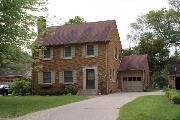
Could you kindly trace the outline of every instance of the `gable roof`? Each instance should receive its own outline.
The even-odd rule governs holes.
[[[168,66],[169,75],[176,75],[174,74],[180,75],[180,64],[173,64]],[[175,68],[176,66],[176,70],[175,72]]]
[[[55,26],[49,27],[47,28],[47,32],[46,34],[42,40],[43,40],[44,45],[48,46],[55,45],[75,44],[80,43],[85,43],[98,42],[102,42],[109,41],[109,34],[111,31],[113,25],[116,24],[115,20],[108,20],[106,21],[92,22],[80,24],[69,25]]]
[[[144,70],[145,68],[145,63],[148,62],[147,57],[147,55],[132,55],[128,56],[125,56],[122,60],[120,64],[119,71],[134,70]]]

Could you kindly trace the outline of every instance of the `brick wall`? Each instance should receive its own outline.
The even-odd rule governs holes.
[[[122,48],[119,35],[118,30],[116,25],[114,25],[112,30],[109,36],[111,37],[109,37],[111,41],[109,42],[108,49],[108,63],[109,79],[110,77],[109,84],[109,91],[112,92],[116,92],[118,88],[117,71],[118,73],[119,65],[119,61],[122,56]],[[118,52],[118,54],[119,58],[117,59],[114,58],[114,49],[117,48]],[[113,71],[117,72],[116,73],[116,75],[114,79],[113,78]]]
[[[53,59],[51,60],[45,60],[41,61],[41,63],[43,67],[42,71],[55,71],[55,82],[49,90],[57,90],[61,89],[61,85],[62,86],[59,81],[59,72],[70,69],[72,70],[76,70],[77,76],[77,82],[79,89],[82,89],[83,87],[83,67],[90,66],[97,66],[98,68],[98,77],[99,87],[104,95],[106,91],[105,72],[105,43],[98,43],[98,55],[97,57],[89,58],[85,58],[82,56],[83,52],[82,47],[83,45],[81,44],[71,45],[75,47],[75,57],[71,59],[67,59],[67,60],[60,58],[61,54],[60,49],[64,46],[54,46],[53,49]],[[43,86],[38,84],[38,72],[34,70],[33,70],[32,74],[33,84],[33,92],[37,94],[41,91],[43,90]],[[36,54],[37,55],[33,57],[35,57],[38,55]]]

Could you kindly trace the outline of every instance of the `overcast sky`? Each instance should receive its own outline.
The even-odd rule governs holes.
[[[126,40],[126,36],[130,31],[130,26],[129,28],[130,23],[135,22],[138,16],[146,13],[151,10],[155,10],[159,9],[163,7],[168,7],[168,1],[166,0],[49,0],[49,3],[47,7],[49,16],[48,19],[49,22],[48,25],[60,25],[64,23],[66,21],[71,18],[74,18],[74,16],[80,16],[84,18],[86,22],[102,21],[109,20],[113,20],[115,19],[117,24],[123,48],[127,48],[129,46],[127,41]],[[52,17],[56,15],[56,18]]]

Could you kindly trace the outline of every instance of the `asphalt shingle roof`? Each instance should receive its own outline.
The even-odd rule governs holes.
[[[44,45],[48,46],[55,45],[75,44],[80,43],[101,42],[109,41],[109,34],[111,31],[113,25],[116,24],[115,20],[108,20],[106,21],[92,22],[81,24],[68,25],[56,26],[49,27],[47,28],[47,32],[43,39]]]
[[[132,55],[128,56],[123,57],[123,59],[122,59],[120,64],[119,71],[134,70],[144,70],[145,68],[145,62],[148,62],[147,57],[147,55]]]

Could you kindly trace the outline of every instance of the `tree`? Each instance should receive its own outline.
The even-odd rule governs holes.
[[[65,23],[66,25],[73,24],[79,24],[86,23],[86,21],[84,20],[85,19],[79,16],[76,16],[72,19],[70,19],[66,22]]]
[[[16,66],[15,64],[18,64],[25,60],[25,57],[22,51],[22,47],[26,47],[30,45],[31,44],[30,40],[34,39],[36,37],[36,33],[35,33],[33,28],[34,28],[36,24],[37,16],[33,15],[35,11],[44,10],[46,1],[44,0],[0,0],[0,49],[0,69],[7,68],[13,68]],[[10,65],[14,64],[13,66]]]
[[[137,52],[135,53],[142,54],[148,54],[150,57],[150,61],[152,62],[151,67],[152,67],[152,71],[159,71],[163,70],[166,65],[168,64],[170,49],[172,47],[176,47],[180,42],[180,17],[179,6],[178,6],[180,2],[177,0],[169,0],[170,5],[172,6],[171,9],[162,8],[162,9],[154,11],[154,10],[146,14],[141,16],[138,18],[136,23],[132,23],[131,26],[132,30],[129,36],[131,36],[128,38],[138,43],[136,47],[138,48]]]
[[[154,82],[159,83],[155,80],[159,80],[159,78],[165,78],[164,81],[167,77],[167,73],[165,76],[162,76],[162,72],[166,70],[170,60],[169,58],[170,48],[179,46],[180,40],[180,13],[179,8],[180,2],[177,0],[169,0],[170,6],[171,4],[171,9],[161,8],[163,9],[157,10],[153,10],[142,16],[138,17],[137,22],[131,24],[132,32],[128,35],[128,39],[132,41],[137,43],[135,47],[136,48],[134,53],[139,54],[148,54],[149,58],[151,73],[151,75],[156,77],[152,77]],[[174,59],[177,59],[177,55],[176,58]]]

